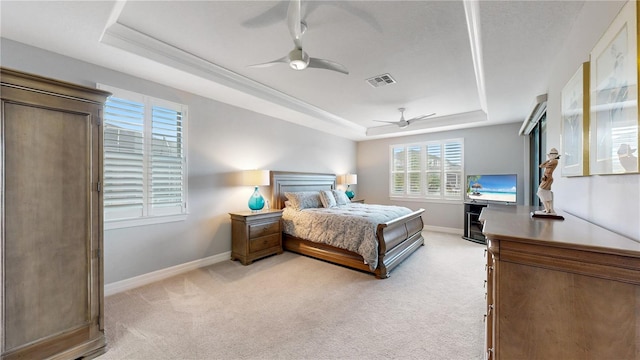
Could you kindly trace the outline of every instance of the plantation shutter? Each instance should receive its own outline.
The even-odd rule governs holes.
[[[408,158],[407,164],[408,186],[408,195],[421,195],[422,191],[422,147],[420,146],[407,146]]]
[[[150,158],[150,183],[149,187],[150,199],[153,215],[181,214],[184,210],[185,180],[184,141],[182,111],[160,106],[152,106],[152,121]]]
[[[104,208],[105,220],[127,218],[143,217],[144,205],[144,178],[143,174],[144,158],[144,104],[134,101],[117,98],[112,96],[106,103],[104,110]]]
[[[390,145],[390,196],[417,199],[421,198],[435,200],[463,200],[462,184],[463,160],[464,156],[463,147],[463,138],[454,140],[436,141],[406,145]]]
[[[463,151],[462,142],[455,142],[444,143],[444,174],[445,180],[444,197],[458,199],[462,197],[462,189]]]
[[[442,157],[443,159],[441,145],[438,143],[426,145],[427,158],[426,175],[426,193],[427,197],[441,197],[441,185]]]
[[[406,153],[404,147],[392,147],[391,152],[392,152],[391,177],[391,195],[404,195],[405,191],[406,184],[405,180],[406,158]]]
[[[103,176],[104,210],[105,228],[109,229],[182,220],[186,217],[187,179],[186,133],[187,113],[187,106],[133,92],[99,84],[98,87],[114,94],[107,101],[104,108],[104,171]]]

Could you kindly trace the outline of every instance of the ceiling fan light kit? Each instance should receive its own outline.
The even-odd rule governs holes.
[[[292,50],[289,54],[289,65],[292,69],[297,70],[303,70],[308,67],[309,63],[309,56],[305,52],[298,48]]]

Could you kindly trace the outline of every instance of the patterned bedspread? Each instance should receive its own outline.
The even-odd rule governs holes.
[[[291,208],[285,208],[283,215],[284,232],[303,239],[326,244],[351,251],[361,255],[372,271],[377,267],[378,259],[378,246],[376,234],[377,225],[411,213],[412,211],[405,207],[382,205],[352,203],[330,208],[314,208],[299,210]]]

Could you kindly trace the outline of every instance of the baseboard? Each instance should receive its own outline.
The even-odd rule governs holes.
[[[425,231],[431,231],[435,232],[448,233],[462,236],[464,234],[464,230],[462,229],[445,227],[433,226],[429,225],[425,225],[424,228]]]
[[[229,260],[231,251],[178,265],[156,271],[131,278],[111,283],[105,285],[104,295],[107,296],[122,292],[142,286],[193,270],[203,267],[209,266],[220,262]]]

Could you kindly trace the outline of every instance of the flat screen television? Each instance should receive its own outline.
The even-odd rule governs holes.
[[[486,202],[514,204],[517,202],[517,174],[482,174],[480,175],[467,175],[466,180],[466,197],[468,201],[477,202]]]

